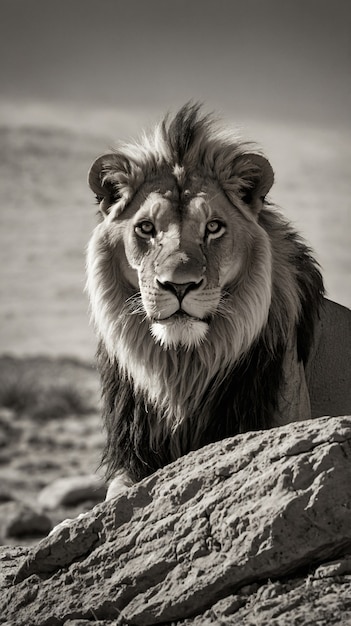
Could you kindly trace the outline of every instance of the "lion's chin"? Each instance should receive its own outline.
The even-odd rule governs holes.
[[[204,340],[209,327],[207,322],[188,316],[175,316],[152,323],[151,328],[151,333],[154,339],[165,349],[169,349],[184,348],[188,350],[198,347]]]

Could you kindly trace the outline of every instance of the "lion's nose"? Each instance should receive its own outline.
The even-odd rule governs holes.
[[[163,281],[157,278],[157,283],[160,288],[170,292],[174,294],[178,299],[180,303],[187,293],[191,291],[199,288],[203,282],[203,278],[198,281],[194,281],[182,283],[177,283],[165,280]]]

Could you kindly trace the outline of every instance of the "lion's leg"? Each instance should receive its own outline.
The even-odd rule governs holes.
[[[351,409],[351,310],[325,298],[320,313],[320,321],[315,330],[314,344],[306,368],[307,380],[311,399],[312,417],[346,415],[350,415]]]
[[[311,419],[311,413],[310,398],[303,363],[297,359],[297,348],[295,344],[292,346],[290,345],[286,353],[283,366],[283,379],[281,388],[279,392],[278,409],[274,417],[275,425],[279,426],[296,421]]]

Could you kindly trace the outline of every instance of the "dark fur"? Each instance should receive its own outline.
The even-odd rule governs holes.
[[[272,416],[278,404],[278,394],[281,387],[284,356],[289,338],[284,335],[284,330],[277,328],[272,339],[270,332],[269,341],[267,329],[273,320],[268,320],[267,326],[246,355],[233,368],[229,375],[221,382],[209,407],[206,400],[209,396],[209,388],[195,415],[190,416],[181,425],[181,453],[185,454],[195,448],[246,431],[272,427]],[[160,418],[155,408],[149,405],[141,394],[135,392],[130,383],[119,375],[118,363],[110,361],[102,341],[98,350],[98,365],[102,378],[103,411],[107,436],[103,460],[107,469],[107,477],[111,478],[120,470],[127,471],[131,478],[137,481],[174,460],[171,450],[170,435],[157,450],[153,450],[149,444],[148,424]],[[269,227],[281,228],[281,238],[289,241],[288,250],[293,243],[294,254],[290,261],[297,278],[301,307],[300,317],[296,326],[296,340],[299,360],[305,364],[308,358],[324,292],[322,278],[317,265],[309,250],[296,234],[282,220],[279,227],[271,221],[272,209],[266,204],[260,213],[259,220],[264,229],[269,232]],[[198,129],[207,123],[206,118],[198,122],[198,106],[183,107],[168,127],[164,124],[162,128],[172,151],[174,163],[182,163],[197,136]],[[207,416],[201,439],[194,444],[192,437],[192,425],[198,422],[205,411]],[[275,290],[279,291],[279,285],[274,285]]]
[[[269,428],[272,424],[272,415],[277,407],[278,394],[282,380],[282,365],[287,342],[287,338],[277,334],[273,351],[266,348],[265,329],[248,354],[233,369],[229,376],[221,383],[210,409],[211,417],[203,433],[199,447],[247,431]],[[166,439],[159,450],[152,450],[148,445],[148,422],[159,418],[152,406],[148,406],[141,395],[135,394],[129,382],[119,377],[117,363],[111,363],[101,342],[98,353],[98,366],[101,373],[104,405],[103,412],[107,434],[107,439],[103,460],[106,465],[107,477],[112,478],[119,470],[126,470],[133,480],[138,481],[174,460],[170,451],[170,440]],[[295,234],[288,235],[295,240],[296,252],[294,262],[298,270],[302,309],[296,330],[296,336],[299,359],[306,363],[312,343],[314,330],[323,296],[323,282],[315,263],[308,250]],[[182,455],[194,449],[194,445],[191,436],[191,422],[195,424],[205,407],[199,406],[198,413],[183,425],[184,430]],[[206,405],[206,396],[202,401]]]

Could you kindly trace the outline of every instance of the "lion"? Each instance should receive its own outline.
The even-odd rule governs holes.
[[[314,407],[307,380],[315,378],[310,355],[315,354],[326,305],[320,268],[308,246],[267,198],[275,178],[272,166],[260,150],[219,127],[212,115],[202,115],[198,104],[186,104],[173,117],[167,117],[138,142],[122,146],[94,161],[89,174],[89,184],[99,203],[100,219],[89,242],[87,256],[87,285],[92,317],[99,340],[97,360],[102,382],[103,408],[107,437],[103,458],[110,487],[106,498],[112,498],[124,485],[131,485],[192,450],[245,431],[269,428],[322,414],[325,406]]]

